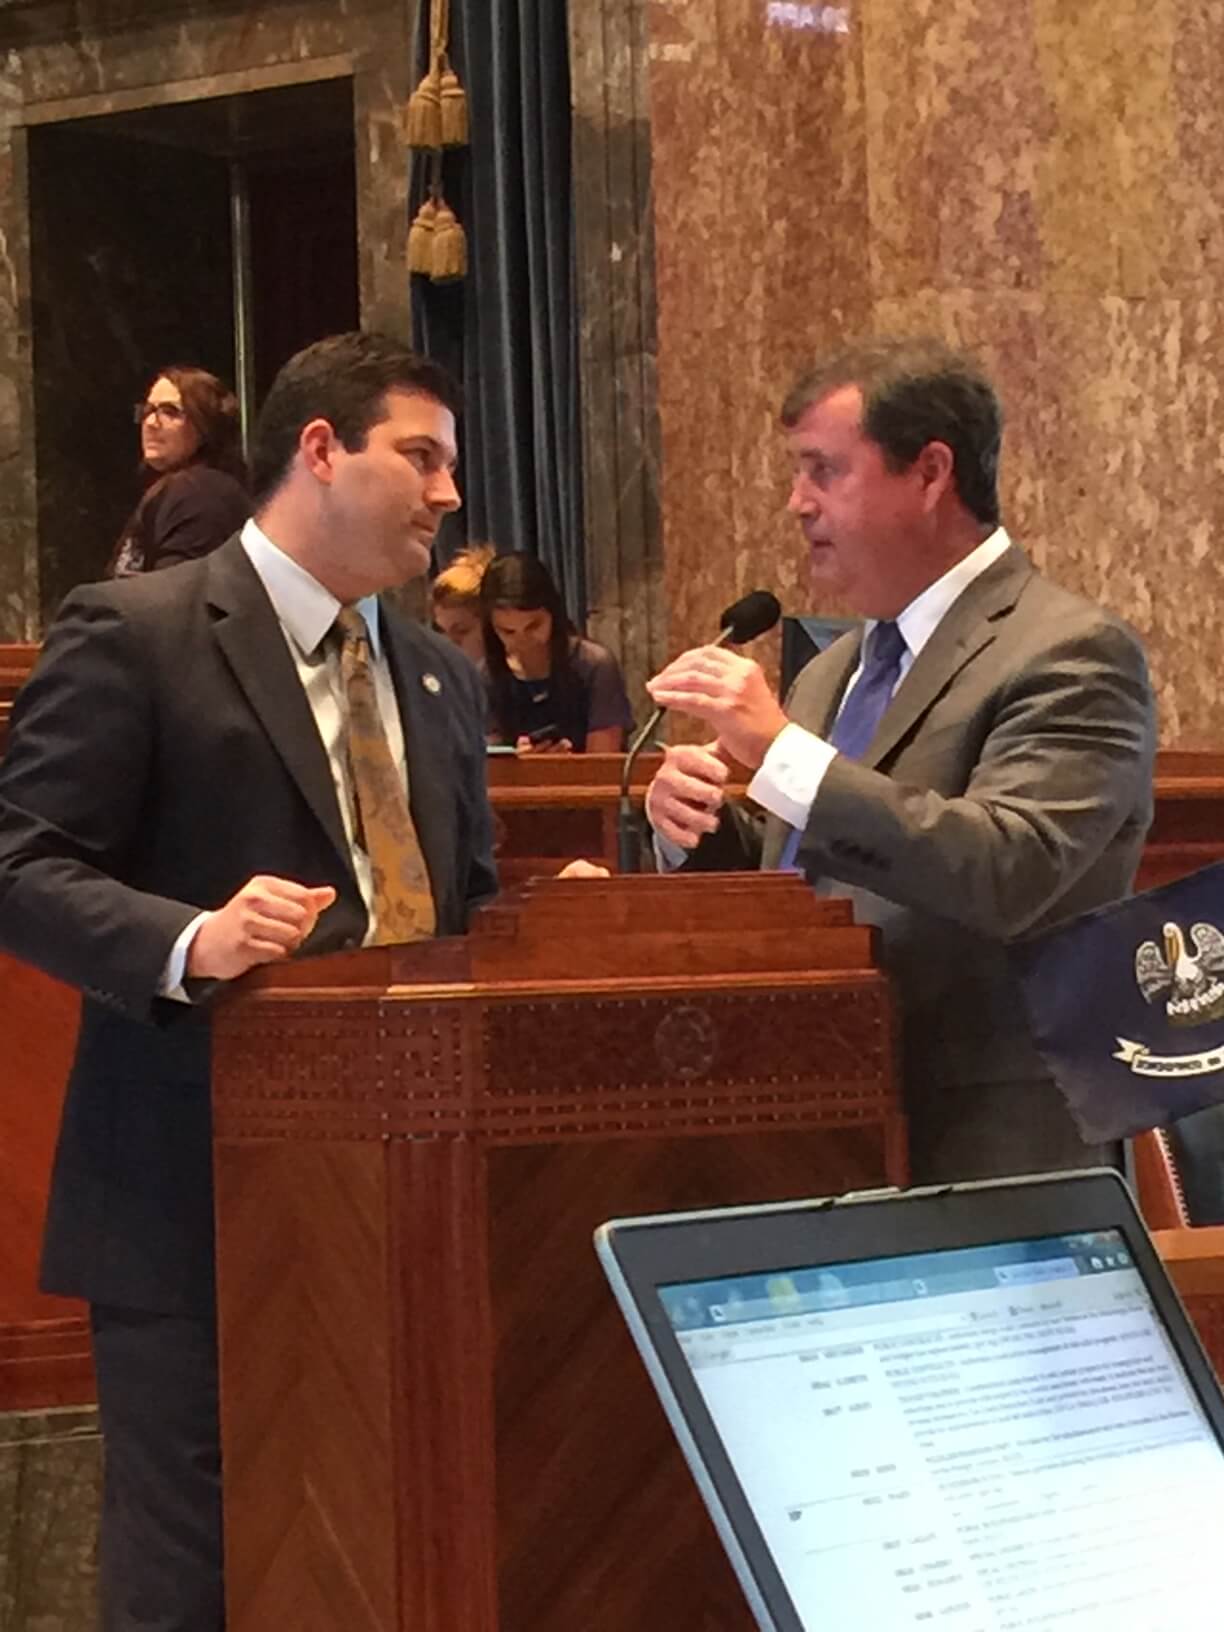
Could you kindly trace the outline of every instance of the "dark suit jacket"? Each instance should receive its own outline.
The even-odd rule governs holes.
[[[250,496],[233,475],[204,464],[193,464],[158,479],[147,491],[125,528],[115,556],[122,556],[128,544],[135,556],[135,571],[158,570],[203,556],[227,541],[251,513]]]
[[[215,553],[175,570],[74,591],[49,633],[42,658],[15,705],[9,750],[0,769],[0,946],[83,990],[82,1027],[66,1103],[51,1195],[43,1273],[46,1289],[132,1307],[171,1311],[206,1307],[213,1290],[208,1013],[155,995],[174,941],[200,909],[218,907],[255,873],[273,873],[338,890],[304,951],[321,952],[360,945],[368,921],[353,872],[326,755],[275,613],[240,543],[235,538]],[[402,619],[384,602],[385,639],[404,726],[413,810],[437,904],[439,934],[462,933],[473,905],[495,893],[479,677],[446,641]]]
[[[1133,633],[1110,613],[1048,582],[1014,545],[962,593],[902,680],[863,759],[834,759],[811,811],[797,860],[817,888],[853,899],[859,920],[878,925],[901,1003],[910,1107],[922,1114],[944,1086],[975,1087],[1040,1079],[1046,1074],[1033,1049],[1019,991],[1007,965],[1007,941],[1125,894],[1130,887],[1150,820],[1155,732],[1154,706],[1144,655]],[[826,736],[859,658],[861,634],[854,630],[804,667],[786,702],[795,722]],[[774,867],[789,829],[770,816],[755,839],[741,821],[734,841],[743,859]],[[728,832],[715,835],[699,865],[726,864]]]

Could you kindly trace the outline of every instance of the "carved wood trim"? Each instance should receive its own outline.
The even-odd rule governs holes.
[[[284,1139],[332,1141],[474,1137],[490,1142],[636,1136],[652,1132],[709,1132],[808,1126],[814,1116],[831,1125],[883,1123],[901,1115],[898,1093],[890,1086],[894,1041],[888,996],[882,983],[844,988],[829,986],[659,996],[618,993],[592,998],[588,990],[531,999],[474,997],[443,1002],[296,1002],[250,1005],[230,1017],[216,1041],[214,1132],[220,1142]]]
[[[55,1319],[0,1324],[0,1412],[89,1404],[96,1398],[88,1320],[84,1315]]]

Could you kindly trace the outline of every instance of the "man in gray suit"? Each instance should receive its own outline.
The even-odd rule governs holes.
[[[996,481],[1003,418],[993,388],[972,363],[935,341],[893,341],[854,346],[829,359],[795,385],[781,411],[795,467],[790,504],[810,548],[813,579],[867,621],[805,666],[782,708],[754,661],[711,646],[686,652],[649,683],[654,702],[696,716],[717,734],[714,743],[671,748],[647,795],[647,811],[665,862],[703,867],[799,865],[817,888],[852,898],[860,920],[878,924],[900,1002],[914,1181],[963,1179],[1082,1164],[1100,1155],[1083,1144],[1033,1047],[1005,948],[1009,940],[1128,892],[1150,820],[1155,711],[1144,655],[1133,633],[1114,615],[1047,582],[1000,526]],[[755,771],[748,793],[766,813],[763,828],[722,804],[729,757]]]

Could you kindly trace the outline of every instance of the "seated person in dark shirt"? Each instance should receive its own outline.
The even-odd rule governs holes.
[[[617,661],[608,650],[575,634],[556,585],[541,561],[526,552],[497,556],[485,571],[479,587],[489,706],[489,740],[525,751],[562,752],[622,752],[632,717]]]
[[[177,365],[161,370],[134,411],[141,436],[143,495],[122,531],[107,568],[107,577],[124,577],[168,567],[209,553],[241,529],[251,512],[246,472],[240,449],[240,423],[237,401],[220,379],[201,368]]]

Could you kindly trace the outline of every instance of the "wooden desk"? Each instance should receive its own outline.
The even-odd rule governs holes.
[[[1224,858],[1224,754],[1163,749],[1157,756],[1154,820],[1147,838],[1135,889],[1152,888],[1179,878]]]
[[[1224,1226],[1154,1230],[1153,1239],[1218,1376],[1224,1382]]]
[[[34,645],[0,644],[0,755],[2,755],[6,744],[11,704],[27,677],[40,648]]]
[[[617,824],[623,756],[616,754],[492,756],[488,760],[488,780],[496,827],[495,845],[502,886],[511,887],[531,877],[553,875],[567,862],[579,857],[617,869]],[[647,786],[664,758],[659,752],[641,753],[634,766],[630,791],[639,812]],[[745,782],[732,783],[732,793],[743,793]]]
[[[515,884],[530,875],[554,873],[565,861],[581,856],[615,866],[620,756],[610,755],[491,756],[488,781],[499,828],[499,856],[506,884]],[[1168,749],[1158,753],[1155,780],[1155,815],[1136,883],[1137,889],[1151,888],[1224,858],[1224,753]],[[36,645],[0,644],[0,755],[4,749],[12,701],[39,653]],[[658,754],[643,754],[636,767],[631,789],[640,798],[659,761]]]

